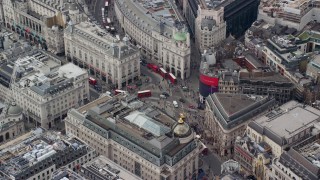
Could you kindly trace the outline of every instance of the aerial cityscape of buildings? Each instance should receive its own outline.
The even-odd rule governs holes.
[[[95,180],[206,180],[210,179],[233,180],[320,180],[320,0],[13,0],[0,0],[0,180]]]

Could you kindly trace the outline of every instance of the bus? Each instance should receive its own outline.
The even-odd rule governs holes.
[[[172,84],[175,84],[177,81],[176,77],[171,73],[169,73],[168,76],[168,78]]]
[[[166,78],[167,74],[166,70],[162,69],[164,68],[159,68],[159,74],[164,78]]]
[[[147,67],[155,72],[158,72],[159,71],[159,67],[157,65],[150,63],[149,64],[148,62]]]
[[[95,79],[91,77],[89,77],[89,84],[94,85],[98,84],[97,83],[96,79]]]
[[[126,94],[127,92],[128,91],[120,90],[116,89],[114,94],[116,95],[119,94]]]
[[[151,95],[151,90],[146,90],[142,91],[138,91],[138,98],[150,97]]]

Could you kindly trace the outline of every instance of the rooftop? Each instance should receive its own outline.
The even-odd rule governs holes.
[[[259,133],[263,134],[268,133],[265,135],[272,135],[274,141],[282,146],[284,142],[285,144],[285,139],[291,138],[305,129],[312,127],[315,123],[319,121],[320,111],[312,107],[301,104],[295,101],[289,101],[289,102],[279,107],[259,118],[249,124],[249,126],[256,130]]]
[[[174,1],[170,0],[118,0],[116,2],[125,16],[133,22],[143,31],[151,35],[151,32],[154,31],[158,32],[168,38],[173,38],[174,33],[173,30],[174,28],[181,29],[185,28],[185,25],[183,24],[184,18],[180,15],[176,5]]]
[[[0,172],[9,176],[19,177],[24,175],[27,171],[32,171],[33,168],[45,163],[49,163],[49,167],[53,163],[52,161],[48,161],[48,159],[55,159],[53,158],[69,155],[71,155],[67,153],[75,154],[74,155],[80,152],[83,152],[83,149],[89,150],[90,148],[85,144],[78,140],[74,138],[69,138],[62,136],[59,132],[49,131],[45,131],[39,128],[35,130],[28,133],[0,146],[1,149],[0,154],[0,161],[2,162],[0,166]],[[69,163],[73,161],[75,157],[71,156],[70,162],[64,162],[64,164]],[[33,172],[36,174],[37,169]],[[27,173],[30,177],[31,174]]]
[[[124,95],[120,94],[112,97],[104,96],[76,110],[72,110],[68,113],[83,121],[83,125],[89,128],[97,128],[93,130],[103,133],[101,134],[110,133],[121,134],[122,137],[131,142],[133,146],[138,147],[135,149],[141,148],[145,151],[147,151],[155,156],[160,157],[165,154],[174,155],[186,146],[193,142],[193,132],[188,132],[187,136],[191,139],[184,143],[179,143],[179,138],[173,136],[172,128],[177,124],[176,120],[159,109],[148,104],[145,104],[138,100],[136,96]],[[115,138],[119,135],[113,135],[105,138]],[[119,139],[113,139],[117,141]]]
[[[51,180],[88,180],[70,169],[66,168],[67,167],[63,167],[58,169],[52,173]]]
[[[218,9],[222,7],[224,7],[233,2],[234,1],[236,0],[199,0],[199,3],[202,9]]]
[[[81,168],[85,170],[90,172],[90,174],[94,174],[94,179],[98,179],[113,180],[119,179],[128,180],[141,180],[141,178],[140,178],[134,174],[120,166],[104,156],[98,156],[98,157],[91,161],[83,165]],[[92,176],[89,177],[92,178]]]
[[[208,101],[209,106],[216,115],[219,122],[224,128],[229,129],[234,127],[242,123],[247,121],[263,112],[269,108],[269,106],[274,105],[275,100],[266,96],[258,96],[239,94],[234,94],[214,93],[207,98],[207,103]]]
[[[109,33],[92,23],[88,22],[82,22],[74,26],[74,30],[73,28],[72,33],[76,34],[80,37],[94,44],[99,47],[101,51],[106,53],[109,57],[114,57],[120,60],[133,54],[135,54],[139,52],[138,48],[134,46],[129,43],[128,38],[124,38],[123,41],[120,41],[114,37]],[[67,28],[71,28],[70,26]]]
[[[312,136],[305,140],[300,142],[296,145],[292,147],[289,151],[285,151],[280,157],[279,162],[285,166],[290,168],[290,170],[294,172],[297,176],[301,177],[302,179],[317,180],[320,178],[319,174],[320,170],[320,147],[319,143],[320,143],[319,135],[314,135],[316,136]]]
[[[228,115],[228,116],[232,116],[234,114],[246,108],[263,98],[264,97],[256,96],[250,96],[239,94],[228,94],[220,93],[216,95],[220,103],[224,110]]]

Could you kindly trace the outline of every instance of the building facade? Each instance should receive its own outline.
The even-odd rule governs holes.
[[[264,68],[266,69],[253,70],[252,72],[249,72],[245,70],[241,70],[239,73],[239,92],[244,94],[267,95],[271,97],[273,97],[281,104],[285,103],[292,99],[295,86],[290,80],[284,77],[280,74],[273,71],[268,68]]]
[[[275,99],[264,96],[254,96],[239,94],[230,94],[214,93],[206,98],[206,115],[205,124],[211,132],[213,137],[213,144],[216,150],[221,157],[232,157],[234,151],[234,147],[235,141],[237,136],[241,136],[244,134],[247,125],[252,119],[270,108],[275,105]]]
[[[12,77],[11,90],[12,98],[19,106],[23,108],[24,113],[29,121],[33,121],[36,125],[40,125],[44,128],[50,128],[54,126],[56,122],[63,119],[70,108],[79,107],[89,100],[89,94],[88,73],[84,70],[70,63],[61,66],[59,60],[52,56],[41,51],[39,51],[34,54],[20,58],[14,62],[12,73],[16,75]]]
[[[66,124],[66,132],[84,140],[94,147],[100,155],[103,155],[117,164],[143,179],[157,180],[161,180],[165,179],[170,180],[179,180],[193,178],[198,170],[198,156],[204,147],[200,141],[196,138],[194,133],[184,121],[184,116],[182,115],[178,123],[166,114],[137,100],[135,96],[124,96],[120,94],[112,97],[104,96],[76,110],[74,109],[69,112],[68,116],[65,120]]]
[[[0,144],[6,143],[7,142],[25,133],[25,128],[23,120],[24,120],[23,109],[15,104],[15,102],[11,102],[13,103],[7,105],[2,112],[0,116]]]
[[[137,3],[132,0],[125,1],[123,0],[115,0],[115,8],[116,16],[121,26],[124,30],[131,38],[133,43],[141,48],[142,57],[155,61],[162,66],[166,70],[179,78],[184,79],[190,76],[190,35],[185,25],[180,21],[184,21],[181,16],[172,1],[166,0],[162,2],[150,3]]]
[[[224,15],[223,8],[221,8],[217,10],[213,8],[205,2],[201,0],[199,6],[202,8],[199,8],[195,22],[195,37],[196,47],[199,47],[199,51],[202,53],[207,49],[208,49],[217,45],[223,40],[226,38],[226,23],[223,16]]]
[[[97,26],[88,22],[83,22],[76,25],[70,25],[66,28],[64,36],[67,59],[82,68],[88,69],[91,74],[102,79],[104,81],[110,84],[114,84],[119,89],[126,86],[129,83],[139,79],[140,75],[140,53],[138,49],[130,43],[127,37],[120,41],[113,37]]]
[[[5,26],[18,34],[28,40],[38,45],[44,49],[48,49],[55,53],[64,53],[63,31],[68,19],[72,19],[74,23],[79,22],[87,18],[83,12],[83,7],[80,7],[74,0],[66,2],[62,0],[54,1],[27,0],[27,1],[20,0],[18,1],[4,0],[2,1],[4,17],[4,22]],[[80,6],[85,6],[84,2]]]

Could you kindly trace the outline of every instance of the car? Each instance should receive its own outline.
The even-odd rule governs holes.
[[[162,92],[162,96],[163,95],[167,97],[170,97],[170,94],[166,92]]]
[[[100,85],[94,85],[94,89],[98,91],[101,91],[102,90],[102,86]]]
[[[182,88],[183,91],[188,91],[188,87],[184,86]]]
[[[179,106],[177,102],[178,101],[173,101],[173,106],[176,108],[180,107]]]
[[[190,110],[191,109],[195,109],[195,106],[193,105],[189,105]]]
[[[181,98],[178,100],[182,103],[183,103],[187,102],[182,98]]]
[[[161,93],[159,97],[162,99],[166,99],[168,97],[162,94]]]

